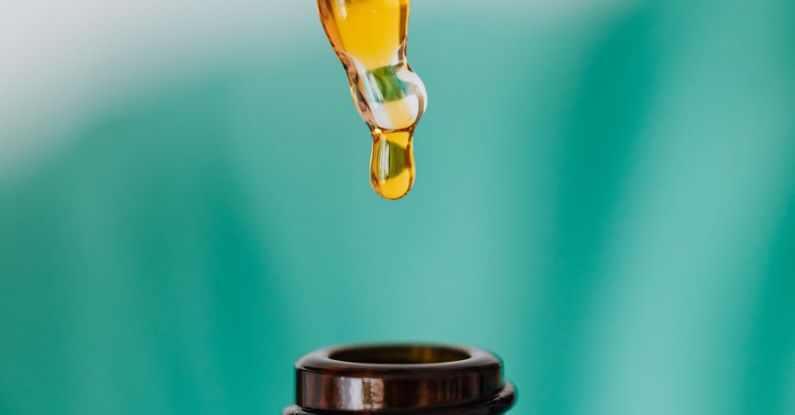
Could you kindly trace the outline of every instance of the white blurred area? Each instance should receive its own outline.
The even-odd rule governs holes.
[[[151,89],[180,78],[195,68],[222,65],[236,57],[261,55],[263,59],[282,59],[287,51],[304,41],[325,42],[317,20],[315,2],[310,0],[210,0],[200,1],[178,0],[73,0],[68,2],[52,0],[7,0],[0,3],[0,141],[0,179],[35,156],[57,149],[64,132],[101,108],[138,91]],[[413,3],[413,13],[432,13],[440,18],[455,18],[456,13],[478,13],[486,19],[513,21],[519,19],[548,22],[625,5],[634,0],[492,0],[488,1],[420,0]]]
[[[171,1],[145,0],[128,1],[84,0],[68,1],[12,0],[0,3],[0,51],[4,64],[0,66],[0,157],[0,174],[18,165],[32,155],[51,146],[55,131],[64,131],[100,106],[138,87],[152,87],[160,82],[178,77],[192,66],[222,64],[223,60],[257,44],[266,54],[278,50],[278,43],[291,43],[299,35],[289,28],[307,23],[313,10],[310,4],[288,0],[251,1],[247,0]]]

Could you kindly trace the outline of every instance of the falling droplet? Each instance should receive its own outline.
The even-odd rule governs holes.
[[[384,198],[392,200],[400,199],[410,191],[414,181],[415,174],[412,144],[413,134],[411,130],[391,132],[384,132],[377,129],[372,132],[373,143],[370,172],[373,189]]]

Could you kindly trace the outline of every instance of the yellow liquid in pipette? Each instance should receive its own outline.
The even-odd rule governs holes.
[[[370,128],[373,142],[371,161],[371,183],[375,191],[385,198],[394,200],[405,196],[413,186],[415,174],[412,143],[414,130],[425,109],[427,100],[424,86],[419,78],[411,69],[406,59],[406,45],[410,0],[317,0],[321,19],[327,35],[346,70],[356,108]]]

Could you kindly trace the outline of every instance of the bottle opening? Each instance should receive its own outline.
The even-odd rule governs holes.
[[[468,359],[472,356],[464,350],[443,346],[424,346],[399,345],[395,346],[365,346],[342,349],[330,353],[329,358],[336,361],[353,363],[406,365],[413,364],[433,364],[454,362]]]
[[[497,415],[505,411],[513,402],[515,396],[513,386],[502,379],[502,362],[494,355],[482,349],[461,346],[414,344],[392,344],[358,345],[320,349],[301,358],[296,364],[296,404],[285,411],[284,415],[321,415],[345,413],[366,415],[376,412],[402,413],[408,415],[428,415],[430,410],[435,415]]]

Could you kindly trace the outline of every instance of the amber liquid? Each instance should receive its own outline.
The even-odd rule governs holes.
[[[411,69],[406,59],[406,43],[410,0],[318,0],[320,16],[327,35],[347,73],[355,106],[369,127],[372,134],[371,183],[375,191],[385,198],[394,200],[405,196],[410,190],[414,182],[415,173],[412,144],[414,130],[425,109],[427,100],[424,86],[419,78]]]

